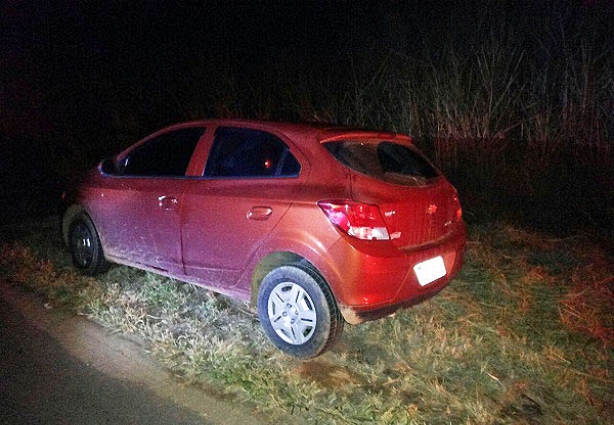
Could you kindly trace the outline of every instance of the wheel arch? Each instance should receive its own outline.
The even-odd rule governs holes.
[[[304,265],[308,265],[310,270],[318,274],[328,286],[335,298],[337,303],[343,302],[344,296],[342,281],[343,271],[339,269],[335,261],[330,257],[329,248],[339,240],[339,236],[335,234],[323,239],[317,238],[314,234],[302,229],[295,229],[291,232],[274,233],[260,246],[243,272],[242,281],[244,286],[250,289],[249,301],[256,300],[260,284],[266,275],[275,268],[284,265],[303,263]]]
[[[256,307],[259,289],[262,282],[268,273],[277,268],[283,266],[294,266],[300,268],[309,274],[314,275],[321,279],[327,286],[335,298],[335,303],[339,304],[334,290],[330,283],[316,265],[307,258],[295,252],[287,251],[273,251],[261,258],[255,266],[251,274],[250,291],[250,305]]]
[[[304,263],[306,266],[308,263],[310,268],[315,268],[307,260],[300,255],[293,252],[285,251],[278,251],[270,253],[260,260],[255,266],[251,275],[251,284],[250,305],[255,307],[257,303],[258,293],[261,283],[268,273],[279,267],[288,265]]]
[[[75,217],[82,213],[87,213],[85,209],[82,205],[77,204],[73,204],[66,209],[62,218],[61,227],[61,233],[62,239],[66,247],[69,245],[68,238],[70,227],[71,223]]]

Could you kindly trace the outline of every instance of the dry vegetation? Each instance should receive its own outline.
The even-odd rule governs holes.
[[[472,225],[465,268],[443,293],[430,301],[386,319],[347,329],[340,343],[330,353],[309,362],[296,361],[279,353],[267,342],[252,311],[194,286],[117,265],[99,279],[85,278],[75,274],[55,232],[55,218],[43,223],[14,227],[1,246],[0,278],[3,285],[17,285],[41,295],[49,305],[71,309],[113,330],[137,336],[162,365],[189,382],[205,384],[254,405],[272,417],[288,417],[309,423],[340,423],[440,424],[449,423],[488,424],[609,423],[614,420],[614,319],[610,311],[614,300],[614,263],[612,255],[583,235],[555,240],[506,224]]]

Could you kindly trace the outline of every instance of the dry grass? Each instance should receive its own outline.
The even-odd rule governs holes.
[[[614,304],[614,272],[610,259],[604,257],[600,251],[587,249],[583,253],[588,262],[574,270],[571,277],[573,284],[572,290],[564,296],[561,302],[561,321],[569,328],[579,332],[585,333],[600,341],[604,347],[614,347],[614,316],[611,309]]]
[[[608,423],[614,419],[613,366],[612,278],[614,266],[611,256],[585,237],[553,239],[509,225],[472,226],[465,267],[457,279],[438,297],[387,319],[347,328],[343,338],[332,351],[310,362],[298,362],[279,353],[267,342],[254,313],[199,288],[126,267],[114,267],[98,280],[75,275],[50,223],[19,233],[1,247],[0,274],[3,284],[19,285],[44,295],[51,306],[66,306],[116,331],[139,336],[159,362],[185,380],[214,387],[241,400],[254,404],[273,418],[291,417],[293,421],[312,423],[430,423],[504,424],[509,423]]]

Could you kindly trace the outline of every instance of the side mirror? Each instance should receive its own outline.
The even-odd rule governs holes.
[[[105,158],[105,159],[101,161],[99,165],[99,169],[103,174],[112,175],[116,175],[117,173],[117,168],[115,162],[112,158]]]

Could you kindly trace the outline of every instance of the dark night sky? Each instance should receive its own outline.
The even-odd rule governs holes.
[[[196,64],[220,62],[222,58],[230,58],[240,67],[259,67],[275,62],[278,57],[289,55],[311,62],[331,62],[337,53],[339,29],[345,18],[344,4],[313,4],[307,7],[296,4],[281,6],[268,5],[252,2],[246,6],[230,5],[226,2],[189,3],[180,7],[173,2],[118,2],[112,4],[74,1],[36,2],[4,1],[2,5],[2,109],[6,115],[2,129],[5,134],[37,135],[47,130],[59,114],[68,114],[76,119],[106,120],[96,113],[94,104],[102,102],[98,109],[107,110],[106,102],[122,102],[122,96],[135,94],[133,90],[143,90],[142,96],[167,84],[176,84],[181,81],[181,74],[189,71]]]
[[[442,33],[438,28],[449,24],[462,25],[469,11],[464,7],[455,12],[437,2],[384,2],[385,7],[376,2],[366,3],[341,1],[288,2],[189,2],[180,4],[168,1],[138,2],[28,1],[6,0],[1,3],[2,29],[3,109],[13,113],[14,117],[3,125],[5,132],[25,131],[36,134],[53,120],[53,108],[63,110],[83,103],[79,110],[89,109],[95,101],[114,102],[107,94],[112,91],[118,96],[136,86],[155,89],[161,80],[174,81],[196,63],[214,63],[223,59],[232,61],[236,66],[245,70],[270,67],[289,57],[306,67],[315,69],[331,67],[351,53],[359,53],[374,46],[379,49],[405,49],[414,43],[418,45],[426,33],[430,39]],[[29,117],[31,128],[23,129],[24,114]],[[400,37],[393,31],[400,25],[404,28]]]

